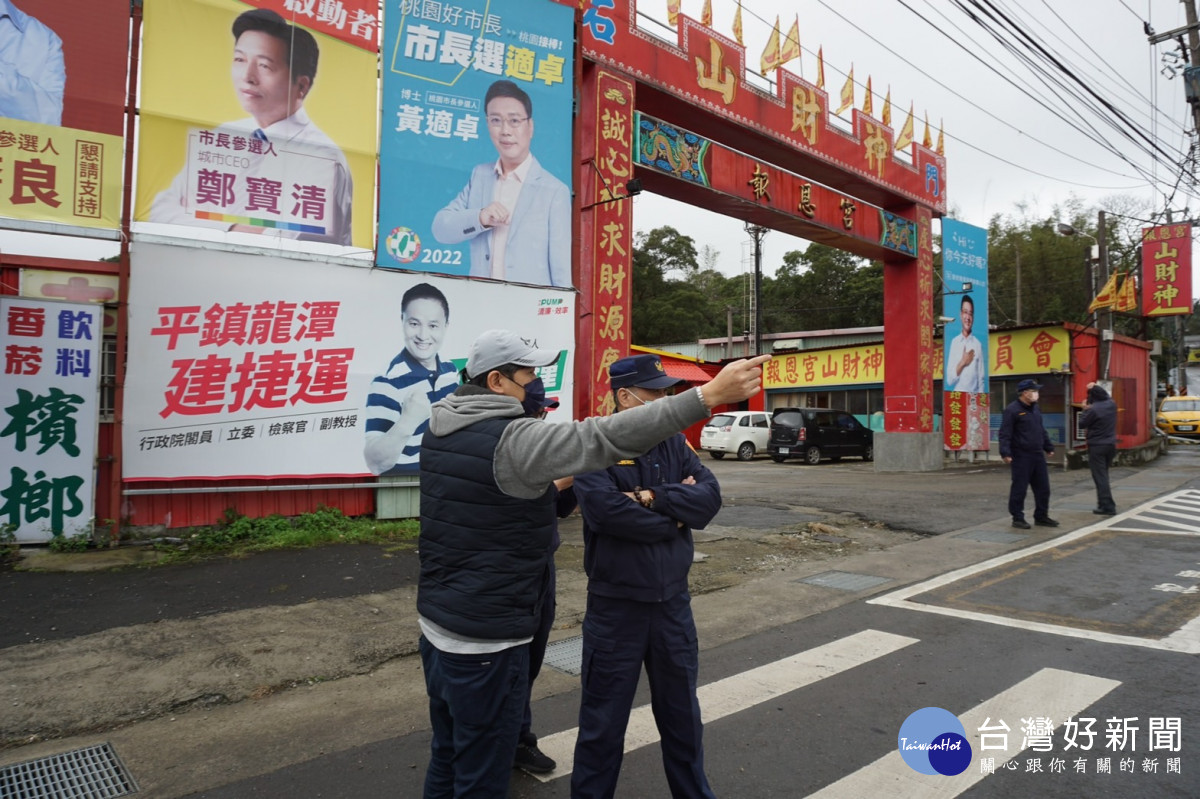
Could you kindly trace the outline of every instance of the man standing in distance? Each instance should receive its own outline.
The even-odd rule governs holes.
[[[571,286],[571,193],[566,185],[542,167],[530,151],[534,130],[533,106],[530,95],[510,80],[498,80],[489,87],[484,100],[487,129],[498,154],[497,161],[476,165],[467,183],[454,200],[436,214],[432,227],[433,236],[444,245],[470,240],[470,276],[561,287]]]
[[[972,332],[974,317],[974,302],[969,295],[963,295],[960,312],[961,332],[951,342],[944,383],[945,390],[972,393],[983,393],[985,389],[985,367],[986,361],[980,341]]]
[[[688,589],[688,576],[694,553],[692,529],[705,527],[721,508],[720,486],[679,433],[637,456],[601,470],[575,476],[575,491],[584,520],[584,564],[588,577],[587,608],[583,626],[582,693],[571,793],[575,799],[609,798],[614,795],[622,761],[626,728],[643,665],[647,672],[655,721],[661,736],[662,758],[672,797],[714,797],[704,772],[701,713],[697,697],[698,643]],[[609,371],[619,417],[639,407],[664,403],[667,390],[682,382],[666,374],[658,356],[647,354],[615,360]]]
[[[405,347],[391,362],[385,371],[372,381],[366,403],[364,456],[369,469],[377,475],[417,474],[421,437],[427,428],[431,405],[451,394],[459,384],[454,363],[441,360],[438,353],[447,331],[449,314],[447,298],[439,289],[428,283],[420,283],[408,289],[402,297],[400,314]]]
[[[279,209],[292,200],[293,194],[311,193],[325,201],[321,218],[312,221],[324,224],[325,232],[321,234],[200,220],[188,211],[188,170],[186,166],[168,188],[155,197],[148,221],[211,226],[250,234],[267,232],[295,239],[322,241],[349,246],[352,242],[351,211],[353,180],[342,149],[311,121],[303,107],[316,79],[319,52],[317,42],[309,30],[289,24],[275,11],[255,8],[238,15],[232,26],[234,45],[231,75],[237,99],[250,118],[220,126],[222,131],[234,131],[260,142],[265,156],[250,158],[250,169],[237,174],[239,191],[247,178],[257,178],[254,165],[268,158],[286,158],[287,184],[279,187],[282,194]],[[231,211],[247,211],[240,201]]]
[[[456,796],[507,797],[529,681],[529,649],[548,590],[548,561],[555,520],[554,480],[633,458],[668,437],[709,416],[713,406],[741,401],[760,390],[762,364],[769,356],[731,362],[705,386],[614,416],[550,425],[535,418],[545,405],[545,393],[535,369],[555,363],[560,355],[506,330],[483,332],[472,346],[465,371],[466,385],[433,406],[430,426],[421,446],[421,527],[419,547],[421,565],[417,604],[422,635],[419,643],[430,706],[432,741],[424,794],[427,799]]]
[[[1005,408],[998,436],[1000,453],[1004,462],[1011,465],[1011,483],[1008,507],[1012,520],[1012,526],[1021,529],[1031,529],[1024,516],[1024,502],[1028,488],[1032,486],[1035,502],[1034,523],[1040,526],[1057,527],[1060,523],[1048,516],[1050,499],[1050,484],[1046,459],[1054,455],[1054,447],[1044,427],[1038,402],[1041,385],[1030,379],[1023,379],[1017,386],[1018,397]]]
[[[1115,456],[1117,439],[1116,434],[1117,412],[1116,404],[1103,387],[1094,382],[1087,385],[1087,402],[1078,423],[1086,430],[1087,454],[1088,463],[1097,492],[1097,506],[1093,511],[1094,515],[1115,516],[1116,508],[1109,481],[1109,471]]]

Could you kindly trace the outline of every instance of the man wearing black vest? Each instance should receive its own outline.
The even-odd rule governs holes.
[[[617,415],[564,424],[547,424],[535,418],[544,405],[544,389],[534,369],[555,363],[560,355],[506,330],[484,332],[472,345],[464,375],[468,383],[434,406],[420,453],[421,492],[420,575],[417,604],[422,635],[419,643],[430,703],[432,742],[424,794],[426,799],[457,796],[506,797],[520,730],[529,674],[529,644],[535,633],[548,586],[549,551],[555,520],[553,480],[598,469],[642,454],[659,442],[709,416],[711,407],[742,401],[760,390],[762,357],[732,362],[706,385]]]

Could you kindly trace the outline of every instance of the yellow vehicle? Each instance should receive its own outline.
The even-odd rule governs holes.
[[[1187,363],[1192,364],[1200,364],[1200,349],[1194,349],[1189,352]]]
[[[1164,398],[1160,406],[1156,420],[1156,426],[1165,434],[1186,437],[1200,437],[1200,396],[1178,396]]]

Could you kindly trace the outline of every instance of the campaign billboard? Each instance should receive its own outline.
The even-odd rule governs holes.
[[[46,542],[55,537],[90,534],[93,523],[93,494],[99,400],[100,347],[103,308],[93,304],[65,303],[34,298],[4,297],[0,299],[0,348],[4,361],[4,378],[0,386],[0,497],[0,527],[11,527],[18,542]]]
[[[454,391],[473,340],[484,330],[503,327],[563,353],[558,363],[539,371],[549,394],[562,402],[555,416],[572,419],[574,293],[552,289],[502,285],[291,258],[134,242],[131,267],[130,336],[124,410],[124,476],[126,480],[261,478],[414,474],[431,403]]]
[[[300,3],[287,0],[156,0],[145,7],[139,155],[135,218],[140,221],[316,242],[369,250],[373,244],[377,97],[378,5],[371,0],[346,0],[336,3]]]
[[[989,364],[988,337],[988,249],[987,230],[945,217],[942,221],[943,292],[943,316],[949,319],[944,328],[943,398],[945,447],[954,450],[982,450],[988,448],[988,368]]]
[[[1192,313],[1193,305],[1192,282],[1192,227],[1190,223],[1180,223],[1142,229],[1142,316],[1186,315]]]
[[[86,3],[65,3],[60,0],[0,0],[0,187],[0,216],[94,228],[116,228],[120,223],[123,177],[123,135],[129,47],[129,0],[96,0]]]
[[[383,92],[380,156],[381,193],[377,265],[559,287],[572,285],[572,160],[574,48],[574,9],[549,0],[460,0],[448,14],[445,3],[428,0],[387,0],[382,48]]]

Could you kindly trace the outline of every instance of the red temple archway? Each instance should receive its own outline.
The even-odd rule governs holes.
[[[589,0],[582,12],[582,73],[578,132],[580,157],[579,304],[576,398],[581,414],[608,413],[612,402],[605,368],[629,350],[632,235],[632,202],[618,199],[635,176],[650,192],[884,262],[885,434],[877,444],[877,468],[940,468],[940,439],[933,431],[932,217],[945,214],[945,158],[915,140],[909,147],[911,162],[894,156],[895,131],[867,114],[853,109],[850,132],[832,124],[826,91],[780,68],[772,93],[746,81],[746,48],[680,13],[676,43],[669,43],[638,28],[636,0]]]

